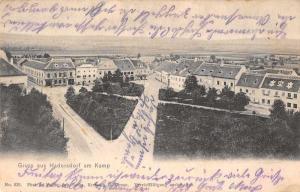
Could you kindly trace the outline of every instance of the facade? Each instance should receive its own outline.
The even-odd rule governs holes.
[[[258,104],[261,102],[261,97],[262,97],[260,88],[265,76],[265,74],[247,73],[243,73],[237,83],[235,93],[242,92],[243,92],[250,98],[250,102]]]
[[[98,67],[91,64],[83,64],[81,65],[76,67],[76,77],[75,81],[77,85],[88,85],[93,84],[95,80],[99,77],[98,68]]]
[[[278,75],[270,74],[266,74],[266,75],[262,83],[260,91],[261,91],[261,98],[259,103],[263,105],[271,107],[276,99],[279,99],[283,101],[286,105],[287,110],[299,111],[300,109],[300,77],[298,76]]]
[[[112,59],[105,58],[101,58],[100,62],[97,65],[97,69],[99,77],[103,78],[104,74],[110,73],[109,72],[113,74],[117,69],[117,67]]]
[[[23,71],[29,76],[29,80],[32,81],[37,84],[43,86],[50,86],[69,85],[73,85],[75,82],[75,67],[71,59],[65,58],[57,59],[53,58],[47,62],[40,61],[36,60],[28,60],[24,63],[23,64]]]
[[[226,86],[227,86],[233,91],[235,91],[237,82],[243,73],[246,72],[246,68],[243,66],[236,65],[218,64],[202,64],[196,69],[194,73],[197,78],[199,84],[203,84],[204,85],[208,88],[215,88],[219,91],[220,91]]]
[[[118,67],[116,68],[119,69],[124,77],[125,79],[125,77],[129,77],[130,80],[135,80],[136,78],[135,74],[136,70],[136,69],[133,64],[131,60],[127,58],[123,59],[115,59],[113,60],[114,64]]]
[[[22,88],[26,88],[28,79],[26,74],[22,72],[14,66],[9,63],[9,62],[2,58],[0,58],[0,84],[7,85],[5,86],[13,85],[17,85],[21,87]]]
[[[136,80],[137,79],[146,79],[150,72],[149,68],[148,67],[145,63],[138,59],[130,59],[135,68],[135,72],[134,72]]]

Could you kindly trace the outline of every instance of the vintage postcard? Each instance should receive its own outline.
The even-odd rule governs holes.
[[[0,192],[63,192],[67,191],[97,192],[285,192],[300,192],[300,0],[164,0],[159,1],[143,0],[85,0],[0,0]]]

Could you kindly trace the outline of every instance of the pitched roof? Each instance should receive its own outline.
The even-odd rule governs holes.
[[[173,74],[176,75],[183,76],[187,76],[192,74],[193,75],[196,69],[200,66],[202,62],[200,61],[195,62],[190,60],[186,60],[188,61],[184,61],[180,64],[178,65],[181,66],[177,68],[175,73]]]
[[[204,64],[200,65],[195,72],[196,75],[203,76],[208,76],[224,78],[229,79],[235,79],[237,75],[240,71],[242,67],[237,65],[229,65],[211,64]]]
[[[148,66],[146,64],[139,59],[130,59],[135,68],[145,68]]]
[[[72,62],[71,58],[54,58],[50,60],[45,68],[45,69],[49,70],[64,69],[74,69],[75,67],[74,63]]]
[[[163,61],[159,66],[154,69],[156,71],[162,72],[163,71],[170,73],[174,72],[178,66],[178,63],[169,61]]]
[[[115,59],[113,60],[118,69],[120,69],[122,71],[127,71],[134,70],[135,68],[133,64],[130,59],[126,58],[127,59]]]
[[[267,74],[267,75],[265,78],[261,87],[264,88],[276,90],[286,91],[291,92],[299,92],[300,90],[300,77],[296,76],[279,75],[275,75]]]
[[[28,60],[30,59],[26,60],[23,64],[25,66],[31,67],[32,68],[39,69],[41,70],[45,68],[47,64],[45,62],[34,60]]]
[[[264,78],[264,75],[262,74],[247,73],[243,73],[238,81],[236,86],[248,87],[253,88],[259,88],[259,87],[261,84]]]
[[[112,59],[105,58],[101,58],[100,62],[97,64],[97,67],[100,69],[105,69],[103,70],[112,69],[117,69],[117,67]]]
[[[5,76],[26,76],[26,74],[25,74],[19,70],[14,66],[12,65],[2,58],[0,58],[0,76],[4,77]]]

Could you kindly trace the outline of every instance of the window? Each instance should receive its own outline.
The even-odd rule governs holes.
[[[133,72],[130,73],[133,74]]]
[[[291,93],[288,93],[288,98],[292,98],[291,95]]]
[[[231,88],[233,85],[233,83],[230,83]]]
[[[294,98],[296,99],[297,98],[297,94],[294,94]]]
[[[270,100],[267,100],[267,104],[270,104]]]
[[[59,80],[59,84],[61,84],[61,80]]]
[[[88,75],[88,77],[91,77],[91,75]]]
[[[297,104],[293,104],[293,108],[297,109]]]
[[[65,79],[63,79],[63,83],[66,83]]]
[[[57,84],[57,80],[54,80],[54,84]]]
[[[247,88],[246,91],[247,94],[249,92]]]
[[[95,77],[95,75],[92,76]]]
[[[224,82],[224,86],[226,86],[226,82]]]
[[[78,75],[77,74],[77,78],[80,78],[82,76]]]
[[[59,73],[59,77],[63,76],[62,75],[62,73]]]
[[[275,91],[275,95],[277,98],[278,94],[278,91]]]
[[[265,99],[262,99],[262,103],[264,104],[265,103]]]
[[[50,73],[48,73],[47,76],[47,78],[50,78]]]
[[[242,89],[240,89],[240,92],[242,92]]]
[[[57,73],[54,73],[54,76],[57,77]]]
[[[291,103],[287,103],[287,107],[291,107]]]
[[[70,72],[70,76],[72,77],[72,72]]]
[[[217,85],[221,84],[219,83],[221,82],[217,81]]]
[[[282,96],[285,96],[285,92],[282,92]]]

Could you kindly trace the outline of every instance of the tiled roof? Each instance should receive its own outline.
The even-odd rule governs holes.
[[[28,60],[30,59],[26,60],[23,64],[25,66],[26,66],[37,69],[43,69],[45,68],[47,64],[44,62],[39,61],[35,60]]]
[[[163,71],[169,73],[173,73],[176,69],[178,67],[178,63],[174,62],[166,61],[164,61],[160,64],[158,64],[160,65],[153,70],[161,72]]]
[[[75,67],[75,66],[71,59],[69,58],[63,58],[57,59],[59,58],[54,59],[54,58],[50,60],[45,68],[45,69],[49,70],[66,69],[74,69]]]
[[[120,69],[122,71],[130,71],[135,69],[134,65],[133,64],[130,59],[115,59],[113,60],[118,69]]]
[[[0,76],[26,76],[26,74],[25,74],[12,65],[2,58],[0,58]]]
[[[261,87],[264,88],[276,90],[288,91],[289,92],[299,92],[300,84],[300,77],[296,76],[277,75],[267,75],[265,78]]]
[[[178,65],[181,66],[177,68],[175,73],[173,74],[175,75],[184,76],[193,75],[196,70],[201,64],[203,62],[199,61],[195,62],[191,60],[187,60],[185,61],[184,61],[180,64]]]
[[[138,59],[130,59],[135,68],[146,68],[147,67],[145,63]]]
[[[100,62],[97,64],[97,67],[102,70],[115,69],[117,69],[117,67],[112,59],[105,58],[101,58]]]
[[[196,75],[203,76],[210,76],[223,78],[230,79],[235,79],[237,75],[240,71],[241,70],[241,66],[232,65],[228,65],[210,64],[202,64],[195,72]]]
[[[264,75],[262,74],[245,73],[243,73],[238,81],[236,86],[248,87],[253,88],[259,88],[259,87],[262,82],[264,78]]]

